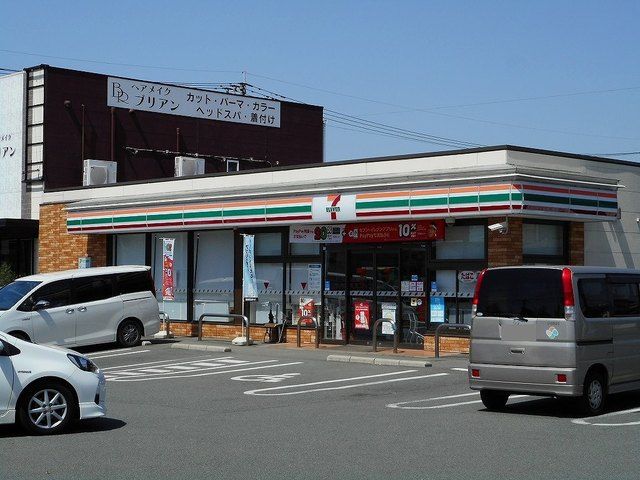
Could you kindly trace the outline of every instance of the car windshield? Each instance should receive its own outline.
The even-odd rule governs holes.
[[[25,296],[30,291],[37,286],[41,282],[33,281],[17,281],[7,285],[0,290],[0,311],[7,310],[13,306]]]

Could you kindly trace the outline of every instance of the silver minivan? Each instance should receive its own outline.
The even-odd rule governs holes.
[[[143,335],[151,335],[159,331],[159,310],[149,266],[116,266],[73,270],[51,273],[38,274],[21,278],[0,289],[0,329],[18,338],[40,344],[72,347],[93,344],[117,342],[122,346],[131,347],[139,344]]]
[[[640,389],[640,271],[601,267],[551,266],[524,266],[486,269],[478,278],[473,304],[469,375],[470,388],[479,390],[485,407],[494,411],[505,406],[511,392],[561,397],[577,397],[585,414],[596,415],[603,411],[607,394]]]

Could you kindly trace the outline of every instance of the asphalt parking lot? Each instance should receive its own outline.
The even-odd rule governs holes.
[[[0,426],[0,479],[19,479],[296,478],[463,478],[637,478],[640,464],[635,446],[640,434],[640,394],[614,396],[605,415],[585,420],[576,415],[569,403],[524,396],[512,397],[503,413],[485,411],[478,394],[467,389],[465,357],[436,359],[431,367],[391,367],[326,361],[328,350],[298,350],[269,346],[235,347],[228,353],[175,349],[168,343],[125,349],[102,348],[84,351],[103,369],[108,378],[107,417],[78,424],[68,433],[52,437],[29,437],[13,426]]]

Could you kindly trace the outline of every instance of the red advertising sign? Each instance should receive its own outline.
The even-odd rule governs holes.
[[[419,241],[444,240],[445,236],[445,220],[417,220],[415,221],[385,222],[365,223],[348,223],[340,225],[307,225],[290,227],[290,243],[365,243]]]
[[[309,298],[301,297],[300,299],[298,313],[298,319],[301,321],[302,325],[309,324],[314,324],[310,319],[312,318],[316,319],[316,307],[314,298]]]
[[[164,238],[163,241],[163,261],[162,294],[162,299],[172,301],[175,299],[174,290],[174,249],[175,239]]]
[[[419,221],[395,222],[361,223],[363,224],[346,224],[343,236],[343,243],[363,243],[386,242],[420,241],[439,240],[444,239],[445,223],[443,220],[423,220]]]
[[[354,302],[354,328],[357,329],[368,330],[370,327],[370,302]]]

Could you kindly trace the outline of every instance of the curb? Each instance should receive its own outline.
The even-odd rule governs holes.
[[[171,345],[171,348],[190,350],[210,351],[217,352],[231,352],[231,348],[229,347],[210,345],[195,344],[191,344],[187,343],[187,344],[176,343]]]
[[[329,355],[326,360],[328,361],[348,363],[358,363],[383,366],[395,366],[418,367],[431,367],[432,363],[427,361],[419,360],[409,360],[392,358],[378,357],[362,357],[346,355]]]

